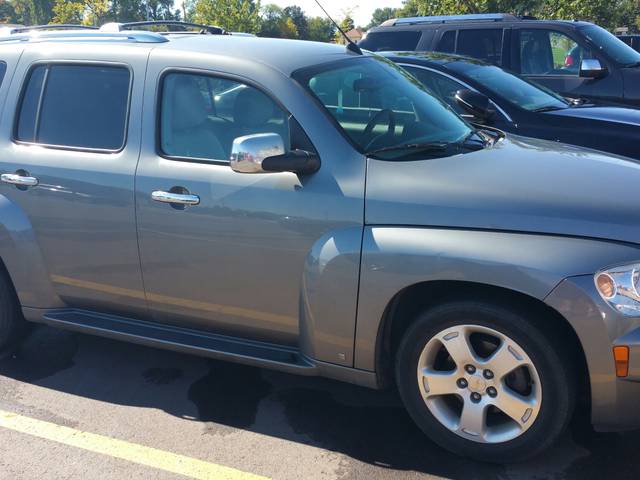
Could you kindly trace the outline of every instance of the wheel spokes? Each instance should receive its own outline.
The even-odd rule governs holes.
[[[464,403],[458,426],[458,430],[464,433],[475,437],[479,440],[483,439],[485,435],[486,417],[486,405],[479,403],[475,403],[467,399],[464,402]]]
[[[524,427],[530,418],[535,406],[535,402],[512,391],[507,388],[503,388],[492,403],[506,415],[516,422],[520,427]]]
[[[457,378],[454,372],[444,372],[436,371],[426,368],[422,369],[423,382],[426,392],[426,397],[442,395],[448,395],[455,394],[458,389],[456,382]]]
[[[441,337],[441,342],[451,357],[458,369],[462,369],[466,365],[472,363],[477,362],[477,357],[471,345],[468,337],[464,328],[447,332]]]
[[[497,349],[485,362],[488,367],[494,374],[496,379],[500,380],[513,371],[528,364],[525,360],[521,352],[507,341],[503,341]]]

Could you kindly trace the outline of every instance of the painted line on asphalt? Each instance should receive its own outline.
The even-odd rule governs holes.
[[[227,467],[189,457],[136,444],[39,420],[0,410],[0,427],[92,452],[101,454],[157,469],[200,480],[263,480],[267,478]]]

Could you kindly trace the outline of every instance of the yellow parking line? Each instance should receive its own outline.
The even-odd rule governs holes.
[[[263,480],[267,478],[251,474],[231,468],[176,454],[95,434],[31,418],[0,410],[0,427],[16,431],[70,446],[120,459],[196,479],[205,480]]]

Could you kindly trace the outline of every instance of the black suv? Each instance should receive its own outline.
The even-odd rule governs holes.
[[[569,98],[582,98],[593,102],[628,105],[640,107],[640,53],[629,46],[604,29],[591,23],[576,21],[546,21],[506,14],[479,14],[452,16],[417,17],[388,20],[378,27],[372,28],[359,44],[362,48],[373,51],[435,51],[460,54],[481,59],[518,73],[547,87]]]

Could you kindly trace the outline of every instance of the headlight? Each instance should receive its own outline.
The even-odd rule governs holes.
[[[621,266],[598,272],[595,276],[595,284],[598,291],[604,300],[608,302],[614,309],[627,316],[640,316],[640,264]]]

